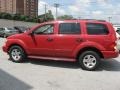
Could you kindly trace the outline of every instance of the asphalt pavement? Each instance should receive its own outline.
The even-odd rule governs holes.
[[[120,90],[120,57],[103,61],[102,62],[99,69],[95,71],[85,71],[80,68],[78,64],[69,62],[50,61],[40,60],[36,60],[32,59],[24,63],[14,63],[8,60],[8,58],[9,58],[7,54],[3,52],[1,46],[3,46],[5,40],[6,39],[0,38],[0,90]]]

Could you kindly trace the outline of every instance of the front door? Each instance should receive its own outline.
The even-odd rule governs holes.
[[[35,30],[34,31],[34,38],[33,38],[35,46],[34,50],[36,55],[45,56],[54,56],[54,25],[50,24],[45,25],[41,26]]]

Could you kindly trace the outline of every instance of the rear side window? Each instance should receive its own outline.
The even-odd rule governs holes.
[[[80,24],[78,23],[61,23],[59,27],[59,34],[80,34],[81,33]]]
[[[103,24],[89,23],[87,23],[87,33],[90,35],[107,35],[109,32],[107,26]]]

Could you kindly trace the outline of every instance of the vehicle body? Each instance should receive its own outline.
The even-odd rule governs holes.
[[[99,64],[101,58],[105,59],[112,58],[116,58],[119,54],[117,49],[116,48],[116,35],[113,27],[110,23],[102,21],[94,20],[67,20],[63,21],[56,21],[43,23],[35,27],[31,28],[32,29],[22,34],[19,34],[8,37],[7,40],[6,44],[3,47],[3,51],[8,53],[9,54],[12,61],[15,62],[20,62],[24,60],[24,58],[34,58],[55,60],[68,61],[74,62],[77,61],[79,62],[82,68],[82,69],[89,70],[93,70],[97,68]]]
[[[4,28],[0,28],[0,36],[3,37],[7,37],[18,33],[18,31],[12,28],[2,27]]]

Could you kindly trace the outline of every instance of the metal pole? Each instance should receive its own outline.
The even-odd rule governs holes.
[[[54,6],[56,9],[56,20],[58,16],[58,7],[61,5],[56,3],[55,2]]]
[[[81,18],[82,17],[78,17],[79,21]]]
[[[112,17],[108,17],[108,21],[111,22]]]
[[[46,22],[46,17],[47,9],[47,5],[45,3],[45,20]]]

